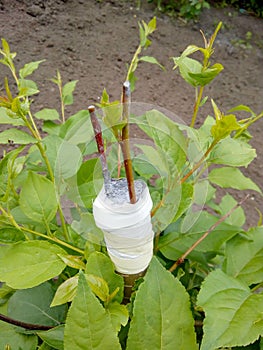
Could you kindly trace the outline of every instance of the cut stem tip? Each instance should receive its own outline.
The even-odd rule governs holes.
[[[104,184],[106,195],[109,195],[110,191],[111,182],[111,178],[110,173],[108,169],[106,157],[104,149],[104,144],[103,140],[101,127],[99,123],[98,119],[95,113],[95,106],[91,105],[87,108],[90,114],[91,121],[95,136],[95,139],[97,144],[97,148],[100,155],[100,159],[104,181]]]

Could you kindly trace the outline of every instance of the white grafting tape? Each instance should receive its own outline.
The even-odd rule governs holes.
[[[93,214],[97,226],[103,230],[105,241],[109,255],[114,264],[117,271],[126,274],[135,274],[147,269],[153,254],[153,242],[154,234],[152,228],[150,212],[152,208],[152,201],[146,184],[140,196],[135,204],[125,203],[119,204],[111,200],[110,197],[106,196],[104,186],[93,203]]]

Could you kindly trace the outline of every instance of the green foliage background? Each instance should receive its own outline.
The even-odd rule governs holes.
[[[240,10],[241,12],[245,10],[255,14],[260,17],[263,17],[263,6],[262,1],[258,0],[250,0],[246,1],[242,0],[222,0],[218,1],[212,0],[155,0],[148,0],[148,2],[152,2],[156,4],[157,8],[162,11],[170,13],[177,13],[183,17],[189,19],[198,17],[204,8],[209,8],[209,5],[219,7],[232,6]]]
[[[250,143],[249,127],[263,116],[263,111],[257,115],[249,106],[240,105],[224,113],[212,99],[213,114],[203,120],[200,127],[196,127],[197,112],[207,101],[203,91],[224,68],[220,63],[213,63],[214,41],[222,23],[219,23],[211,39],[204,38],[204,48],[189,44],[179,57],[173,57],[174,67],[193,89],[196,96],[191,125],[187,126],[172,120],[156,109],[131,113],[129,122],[134,124],[151,140],[152,144],[137,144],[139,151],[134,154],[134,176],[147,182],[153,201],[152,222],[155,235],[154,256],[144,277],[137,281],[128,305],[122,304],[125,289],[123,277],[116,272],[103,241],[103,232],[96,226],[92,213],[92,203],[103,183],[102,171],[95,145],[89,110],[80,111],[65,119],[65,107],[73,103],[73,93],[77,82],[73,81],[63,84],[59,71],[52,81],[58,88],[61,100],[60,110],[43,108],[32,115],[31,108],[31,97],[39,93],[37,84],[29,78],[43,61],[28,63],[18,71],[14,63],[16,54],[12,52],[6,40],[2,39],[1,63],[8,67],[17,88],[11,88],[7,77],[4,82],[4,94],[0,98],[0,122],[10,128],[0,133],[0,143],[12,147],[0,160],[0,318],[0,348],[7,350],[93,350],[116,349],[141,350],[184,350],[249,349],[258,350],[263,347],[263,296],[262,292],[263,240],[262,212],[256,227],[244,230],[246,216],[239,202],[227,190],[251,190],[263,194],[258,185],[242,173],[242,167],[248,166],[257,155]],[[109,102],[109,96],[104,89],[99,105],[101,109],[100,122],[105,144],[112,149],[109,155],[112,175],[117,176],[114,164],[123,163],[117,151],[121,131],[129,123],[122,119],[123,102]],[[156,30],[156,18],[147,23],[139,23],[140,41],[126,75],[134,87],[136,67],[142,62],[160,65],[154,57],[140,55],[151,43],[149,36]],[[74,204],[71,209],[72,222],[66,222],[62,201],[66,198]],[[196,60],[191,56],[198,51],[203,60]],[[227,194],[218,198],[218,189],[225,189]],[[43,136],[35,121],[42,121]],[[244,119],[239,112],[247,114]]]

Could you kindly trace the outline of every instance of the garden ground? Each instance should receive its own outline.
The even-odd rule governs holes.
[[[28,62],[43,59],[47,59],[34,74],[33,78],[38,84],[41,94],[35,98],[32,109],[36,111],[44,107],[58,108],[59,97],[56,88],[49,79],[55,76],[58,68],[65,82],[78,79],[74,106],[67,109],[67,115],[80,109],[84,109],[98,101],[104,87],[106,88],[112,100],[119,99],[122,83],[126,75],[126,63],[129,63],[138,44],[138,21],[143,20],[147,22],[155,15],[154,6],[145,0],[141,1],[140,10],[136,6],[136,1],[99,0],[0,0],[0,36],[7,40],[12,50],[18,53],[16,61],[19,68]],[[157,13],[157,30],[152,37],[153,43],[146,55],[154,55],[166,68],[165,72],[158,67],[145,63],[140,66],[137,73],[139,77],[133,97],[133,101],[150,103],[156,106],[164,107],[189,124],[193,107],[194,89],[186,85],[177,72],[172,72],[172,56],[179,56],[183,49],[189,44],[203,45],[200,29],[208,36],[212,34],[218,21],[223,21],[223,28],[216,39],[214,60],[223,64],[225,69],[206,91],[207,95],[215,100],[218,106],[225,112],[230,108],[240,104],[248,105],[258,114],[263,108],[263,20],[252,15],[229,8],[204,10],[198,22],[188,22]],[[258,157],[244,172],[249,176],[263,189],[263,138],[261,134],[263,127],[263,119],[250,128],[253,137],[252,144],[257,150]],[[260,195],[253,193],[244,205],[250,225],[257,225],[258,215],[255,207],[263,211],[262,199]],[[208,102],[200,111],[200,120],[204,119],[207,114],[212,112]],[[2,65],[0,72],[1,82],[7,72]],[[237,198],[241,199],[246,194],[238,193]]]

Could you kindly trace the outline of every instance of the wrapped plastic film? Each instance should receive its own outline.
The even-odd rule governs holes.
[[[104,186],[93,203],[93,214],[97,226],[103,230],[105,241],[109,255],[114,264],[117,272],[124,274],[136,274],[146,269],[150,263],[153,253],[153,245],[154,233],[153,233],[150,213],[153,205],[146,183],[135,205],[126,202],[121,204],[117,203],[106,195]]]

